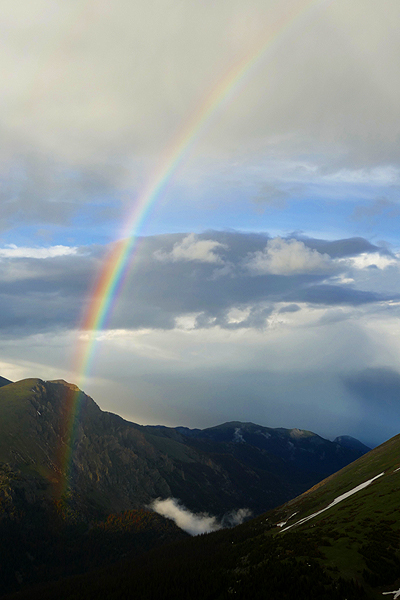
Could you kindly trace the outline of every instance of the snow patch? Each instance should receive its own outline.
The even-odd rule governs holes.
[[[245,443],[245,439],[244,439],[240,428],[235,428],[234,434],[233,441],[237,443]]]
[[[368,486],[375,480],[385,474],[383,472],[371,479],[359,485],[345,493],[334,499],[327,507],[308,516],[281,530],[281,531],[286,531],[292,527],[302,524],[310,520],[316,516],[324,512],[330,508],[341,502],[347,498],[360,491]]]
[[[296,511],[296,512],[289,516],[286,521],[279,523],[276,524],[276,527],[283,527],[291,518],[297,514],[298,514],[298,511]]]
[[[400,598],[400,587],[399,590],[395,591],[386,592],[382,592],[382,595],[387,595],[394,594],[393,599],[394,600]]]

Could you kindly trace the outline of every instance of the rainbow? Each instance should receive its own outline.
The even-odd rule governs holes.
[[[87,332],[80,337],[73,367],[73,371],[78,387],[82,388],[91,370],[95,354],[97,332],[105,328],[117,298],[122,287],[138,242],[138,235],[144,223],[157,201],[165,192],[173,177],[211,121],[212,117],[233,97],[268,51],[275,49],[277,42],[284,38],[284,34],[290,33],[294,28],[310,21],[314,10],[320,10],[331,4],[335,0],[308,0],[299,2],[297,8],[285,16],[276,26],[274,32],[254,44],[248,53],[240,58],[204,99],[196,111],[182,129],[165,154],[161,166],[151,179],[149,184],[137,199],[119,239],[105,259],[99,276],[91,294],[79,329]],[[74,426],[79,413],[81,392],[74,392],[68,403],[68,414],[63,455],[61,459],[61,470],[64,474],[64,492],[68,485],[71,469],[71,448],[75,437]]]

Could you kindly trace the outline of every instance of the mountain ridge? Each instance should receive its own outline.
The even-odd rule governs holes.
[[[46,381],[31,378],[0,387],[0,545],[6,554],[11,543],[15,548],[4,564],[5,591],[11,591],[46,579],[48,573],[55,577],[77,573],[106,564],[105,552],[110,552],[111,562],[123,558],[124,549],[133,547],[138,557],[138,540],[143,538],[143,548],[148,550],[164,541],[179,540],[182,531],[153,518],[147,509],[153,500],[177,498],[189,509],[197,513],[208,512],[220,518],[232,509],[250,508],[255,516],[280,505],[289,506],[299,494],[325,486],[325,477],[363,451],[332,442],[306,430],[264,427],[256,424],[233,421],[202,430],[179,427],[144,426],[129,422],[115,414],[102,411],[92,399],[74,385],[60,380]],[[80,407],[75,424],[75,436],[70,443],[67,421],[78,395]],[[258,527],[257,518],[232,536],[235,541]],[[145,522],[142,538],[138,538],[137,522]],[[285,509],[277,509],[276,518],[284,521]],[[260,534],[270,533],[270,520]],[[67,466],[61,456],[69,454],[71,459]],[[63,558],[66,548],[71,548],[68,558]]]
[[[270,428],[250,423],[230,422],[203,430],[137,425],[109,412],[103,412],[92,399],[74,385],[61,380],[45,381],[38,379],[27,379],[0,387],[0,461],[58,484],[66,477],[66,466],[60,459],[61,454],[71,454],[69,495],[71,499],[85,496],[101,510],[119,511],[139,508],[156,498],[177,497],[192,510],[201,511],[207,510],[219,515],[242,506],[249,498],[250,509],[257,514],[294,496],[359,456],[361,451],[344,447],[312,433],[296,429]],[[69,441],[66,427],[75,394],[79,394],[79,409],[72,448],[67,448]]]
[[[400,521],[398,508],[400,503],[400,438],[399,434],[317,484],[296,498],[237,527],[186,540],[154,551],[132,563],[120,563],[99,574],[91,574],[49,586],[36,595],[22,595],[22,599],[42,600],[75,598],[88,600],[112,597],[118,600],[134,593],[143,600],[161,596],[166,600],[176,600],[214,598],[220,600],[230,598],[263,600],[267,593],[270,598],[285,598],[329,600],[377,600],[384,595],[395,598],[400,594]]]

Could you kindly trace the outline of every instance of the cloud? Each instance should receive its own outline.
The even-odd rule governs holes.
[[[263,207],[267,206],[280,209],[284,208],[286,204],[286,200],[289,198],[290,194],[289,192],[285,191],[274,185],[270,184],[263,184],[260,189],[259,193],[253,200],[253,202]]]
[[[58,245],[45,248],[36,248],[18,247],[14,244],[10,244],[4,248],[0,248],[0,258],[27,258],[42,259],[73,255],[77,253],[77,247],[74,247]]]
[[[246,508],[242,508],[235,511],[231,511],[230,513],[226,513],[223,517],[221,521],[223,527],[230,527],[234,526],[239,525],[252,516],[252,511]]]
[[[390,185],[394,185],[400,183],[400,175],[399,168],[392,165],[387,165],[370,168],[356,169],[351,169],[343,168],[336,172],[328,174],[323,177],[325,181],[361,184]],[[379,199],[372,203],[372,205],[366,209],[366,214],[370,213],[375,214],[375,210],[381,211],[381,209],[386,207],[385,199]]]
[[[158,260],[165,262],[192,261],[215,264],[223,264],[223,260],[214,251],[219,248],[224,249],[228,246],[216,241],[204,239],[199,239],[195,234],[191,233],[180,242],[175,243],[172,250],[170,252],[166,252],[162,249],[155,252],[154,255]]]
[[[0,15],[0,28],[10,33],[3,39],[0,66],[5,81],[0,129],[2,136],[1,160],[10,158],[17,163],[27,149],[35,158],[48,157],[70,169],[84,170],[94,166],[99,178],[103,168],[118,164],[127,166],[118,176],[117,187],[149,170],[145,158],[168,147],[187,121],[231,71],[262,42],[266,44],[266,50],[241,89],[224,108],[222,119],[216,119],[204,139],[200,153],[207,156],[211,147],[218,157],[244,153],[262,150],[265,155],[306,162],[304,156],[324,155],[329,165],[333,162],[376,163],[377,168],[399,162],[399,127],[396,100],[399,96],[400,80],[396,67],[400,44],[391,24],[399,21],[400,11],[396,0],[384,0],[380,3],[353,0],[350,17],[339,2],[319,10],[310,7],[294,27],[287,27],[296,4],[293,0],[283,3],[258,0],[224,2],[217,0],[211,7],[202,3],[189,3],[183,8],[179,2],[116,0],[112,3],[86,6],[82,1],[34,0],[27,11],[24,0],[16,0]],[[274,31],[271,24],[280,22],[283,29]],[[237,172],[236,160],[231,171]]]
[[[297,274],[329,272],[334,268],[330,258],[327,254],[322,254],[315,250],[309,248],[301,241],[294,239],[285,240],[278,237],[269,241],[263,251],[258,251],[248,256],[244,262],[244,266],[254,275],[270,274],[281,275],[290,275]]]
[[[343,262],[353,268],[362,270],[374,267],[382,270],[396,265],[399,266],[399,259],[389,254],[382,254],[378,252],[371,253],[362,253],[357,256],[349,258],[343,259]]]
[[[400,407],[399,403],[400,393],[400,373],[392,368],[384,367],[372,367],[361,371],[351,373],[343,377],[345,386],[357,397],[362,406],[363,411],[370,411],[371,417],[383,422],[389,418],[397,422],[400,416]]]
[[[0,197],[2,208],[0,219],[0,228],[4,230],[15,227],[16,221],[19,226],[28,224],[53,225],[64,227],[71,227],[73,218],[89,204],[91,208],[91,222],[106,219],[108,215],[101,216],[102,211],[112,208],[121,195],[118,182],[121,176],[122,168],[114,164],[83,165],[75,167],[45,156],[26,151],[13,158],[5,158],[0,167],[0,175],[2,182]]]
[[[400,207],[398,203],[386,198],[379,198],[369,204],[356,206],[353,212],[352,218],[359,221],[362,220],[374,221],[378,217],[395,218],[400,215]]]
[[[279,311],[281,313],[292,313],[301,310],[300,306],[297,305],[292,303],[282,307]]]
[[[346,285],[333,285],[323,284],[296,290],[290,293],[287,298],[297,302],[305,302],[320,305],[349,305],[358,306],[364,304],[377,303],[389,299],[382,294],[374,292],[359,290],[347,287]]]
[[[200,235],[182,234],[154,236],[141,239],[135,254],[134,268],[128,274],[113,311],[109,325],[110,329],[138,329],[145,328],[171,330],[189,319],[188,329],[211,328],[219,327],[230,330],[253,328],[261,330],[271,326],[270,316],[276,304],[280,307],[302,302],[325,306],[351,305],[358,306],[396,299],[400,291],[388,269],[378,272],[383,276],[387,274],[385,281],[377,280],[371,269],[353,269],[349,263],[330,258],[328,252],[322,253],[307,245],[311,244],[329,250],[332,243],[332,253],[345,254],[349,252],[348,246],[376,259],[373,245],[370,252],[365,252],[366,244],[359,241],[347,244],[346,240],[331,242],[275,238],[271,240],[260,234],[228,232],[208,232]],[[13,246],[3,249],[4,254],[0,259],[0,331],[32,334],[62,328],[76,328],[94,281],[100,269],[106,248],[102,246],[31,248]],[[230,272],[214,277],[215,267],[219,265],[217,252],[222,249]],[[346,277],[334,280],[331,275],[339,273],[341,268]],[[345,283],[350,269],[354,283]],[[296,309],[292,306],[286,309],[286,316]],[[167,260],[156,258],[159,254],[168,256]],[[388,286],[384,294],[380,288]]]
[[[142,424],[186,425],[190,427],[208,427],[228,421],[250,421],[272,427],[297,427],[314,431],[328,438],[347,433],[369,443],[379,443],[397,432],[398,421],[385,410],[379,418],[378,409],[373,413],[357,392],[344,384],[344,378],[379,364],[399,373],[400,339],[400,303],[372,303],[339,305],[302,303],[298,311],[281,313],[280,308],[288,302],[272,303],[265,328],[213,325],[206,327],[190,327],[157,328],[156,303],[146,316],[147,328],[127,327],[116,331],[114,319],[109,328],[98,336],[96,363],[83,388],[105,409]],[[2,331],[1,362],[21,366],[16,378],[9,369],[1,374],[12,379],[38,375],[44,379],[63,378],[74,382],[75,373],[65,373],[71,355],[76,351],[78,331],[68,331],[68,310],[73,298],[70,279],[63,293],[53,300],[53,312],[48,292],[38,295],[34,302],[22,292],[23,300],[31,311],[25,319],[15,295],[0,313]],[[131,302],[124,302],[124,313],[117,318],[126,324],[133,322],[132,315],[125,313],[130,308],[136,310],[134,279],[127,295]],[[56,302],[64,330],[57,328]],[[37,303],[41,304],[42,322],[36,323],[35,311],[40,315]],[[29,335],[33,329],[41,328],[48,333]],[[188,266],[185,262],[172,265]],[[19,329],[15,319],[19,315]],[[40,266],[45,261],[35,261]],[[75,257],[61,257],[70,260]]]
[[[228,513],[219,521],[216,517],[208,515],[207,513],[193,513],[183,506],[177,498],[169,498],[164,500],[158,499],[151,504],[150,508],[159,514],[174,521],[176,525],[188,533],[193,536],[218,530],[224,527],[228,527],[238,525],[251,516],[251,510],[244,508]]]
[[[369,253],[381,250],[378,246],[372,244],[366,239],[359,237],[354,237],[352,238],[333,240],[329,240],[306,238],[303,240],[307,247],[318,250],[322,254],[326,253],[332,258],[340,258],[358,255],[362,253]]]

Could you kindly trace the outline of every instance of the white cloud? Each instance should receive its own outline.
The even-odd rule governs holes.
[[[381,166],[368,169],[340,169],[339,171],[323,176],[322,179],[327,182],[343,183],[358,184],[386,185],[392,185],[400,183],[400,176],[399,169],[391,165],[386,166]]]
[[[172,250],[169,252],[162,250],[155,251],[154,255],[158,260],[167,262],[190,261],[196,261],[206,263],[219,264],[223,264],[223,260],[213,251],[219,248],[223,249],[227,246],[217,241],[200,239],[194,234],[192,233],[188,235],[180,242],[175,243]]]
[[[159,514],[174,521],[177,525],[179,527],[187,532],[191,535],[198,535],[203,533],[207,533],[221,529],[223,527],[216,518],[205,513],[197,514],[193,513],[183,506],[179,504],[178,500],[174,498],[170,498],[165,500],[155,500],[151,506],[152,509]]]
[[[246,321],[250,314],[251,310],[249,307],[242,309],[237,307],[233,307],[228,311],[227,316],[227,322],[231,324],[238,324],[243,322]]]
[[[0,258],[32,258],[39,259],[52,258],[62,256],[73,255],[77,253],[77,247],[71,247],[60,245],[53,246],[45,248],[40,248],[18,247],[11,243],[4,248],[0,248]]]
[[[385,255],[376,252],[374,253],[362,253],[356,256],[343,259],[338,259],[338,261],[346,264],[353,268],[362,270],[370,267],[374,266],[382,270],[390,266],[399,265],[399,261],[397,257]]]
[[[178,499],[170,498],[164,500],[157,499],[151,504],[150,508],[159,514],[174,521],[176,525],[191,535],[198,535],[218,530],[224,527],[238,525],[251,515],[251,510],[244,508],[228,513],[219,522],[217,518],[206,513],[193,513],[181,504]]]
[[[269,274],[286,275],[325,272],[329,271],[333,269],[333,262],[327,254],[322,254],[313,249],[307,248],[303,242],[294,239],[286,240],[278,237],[269,241],[263,251],[257,251],[249,255],[244,264],[247,269],[255,275]]]

